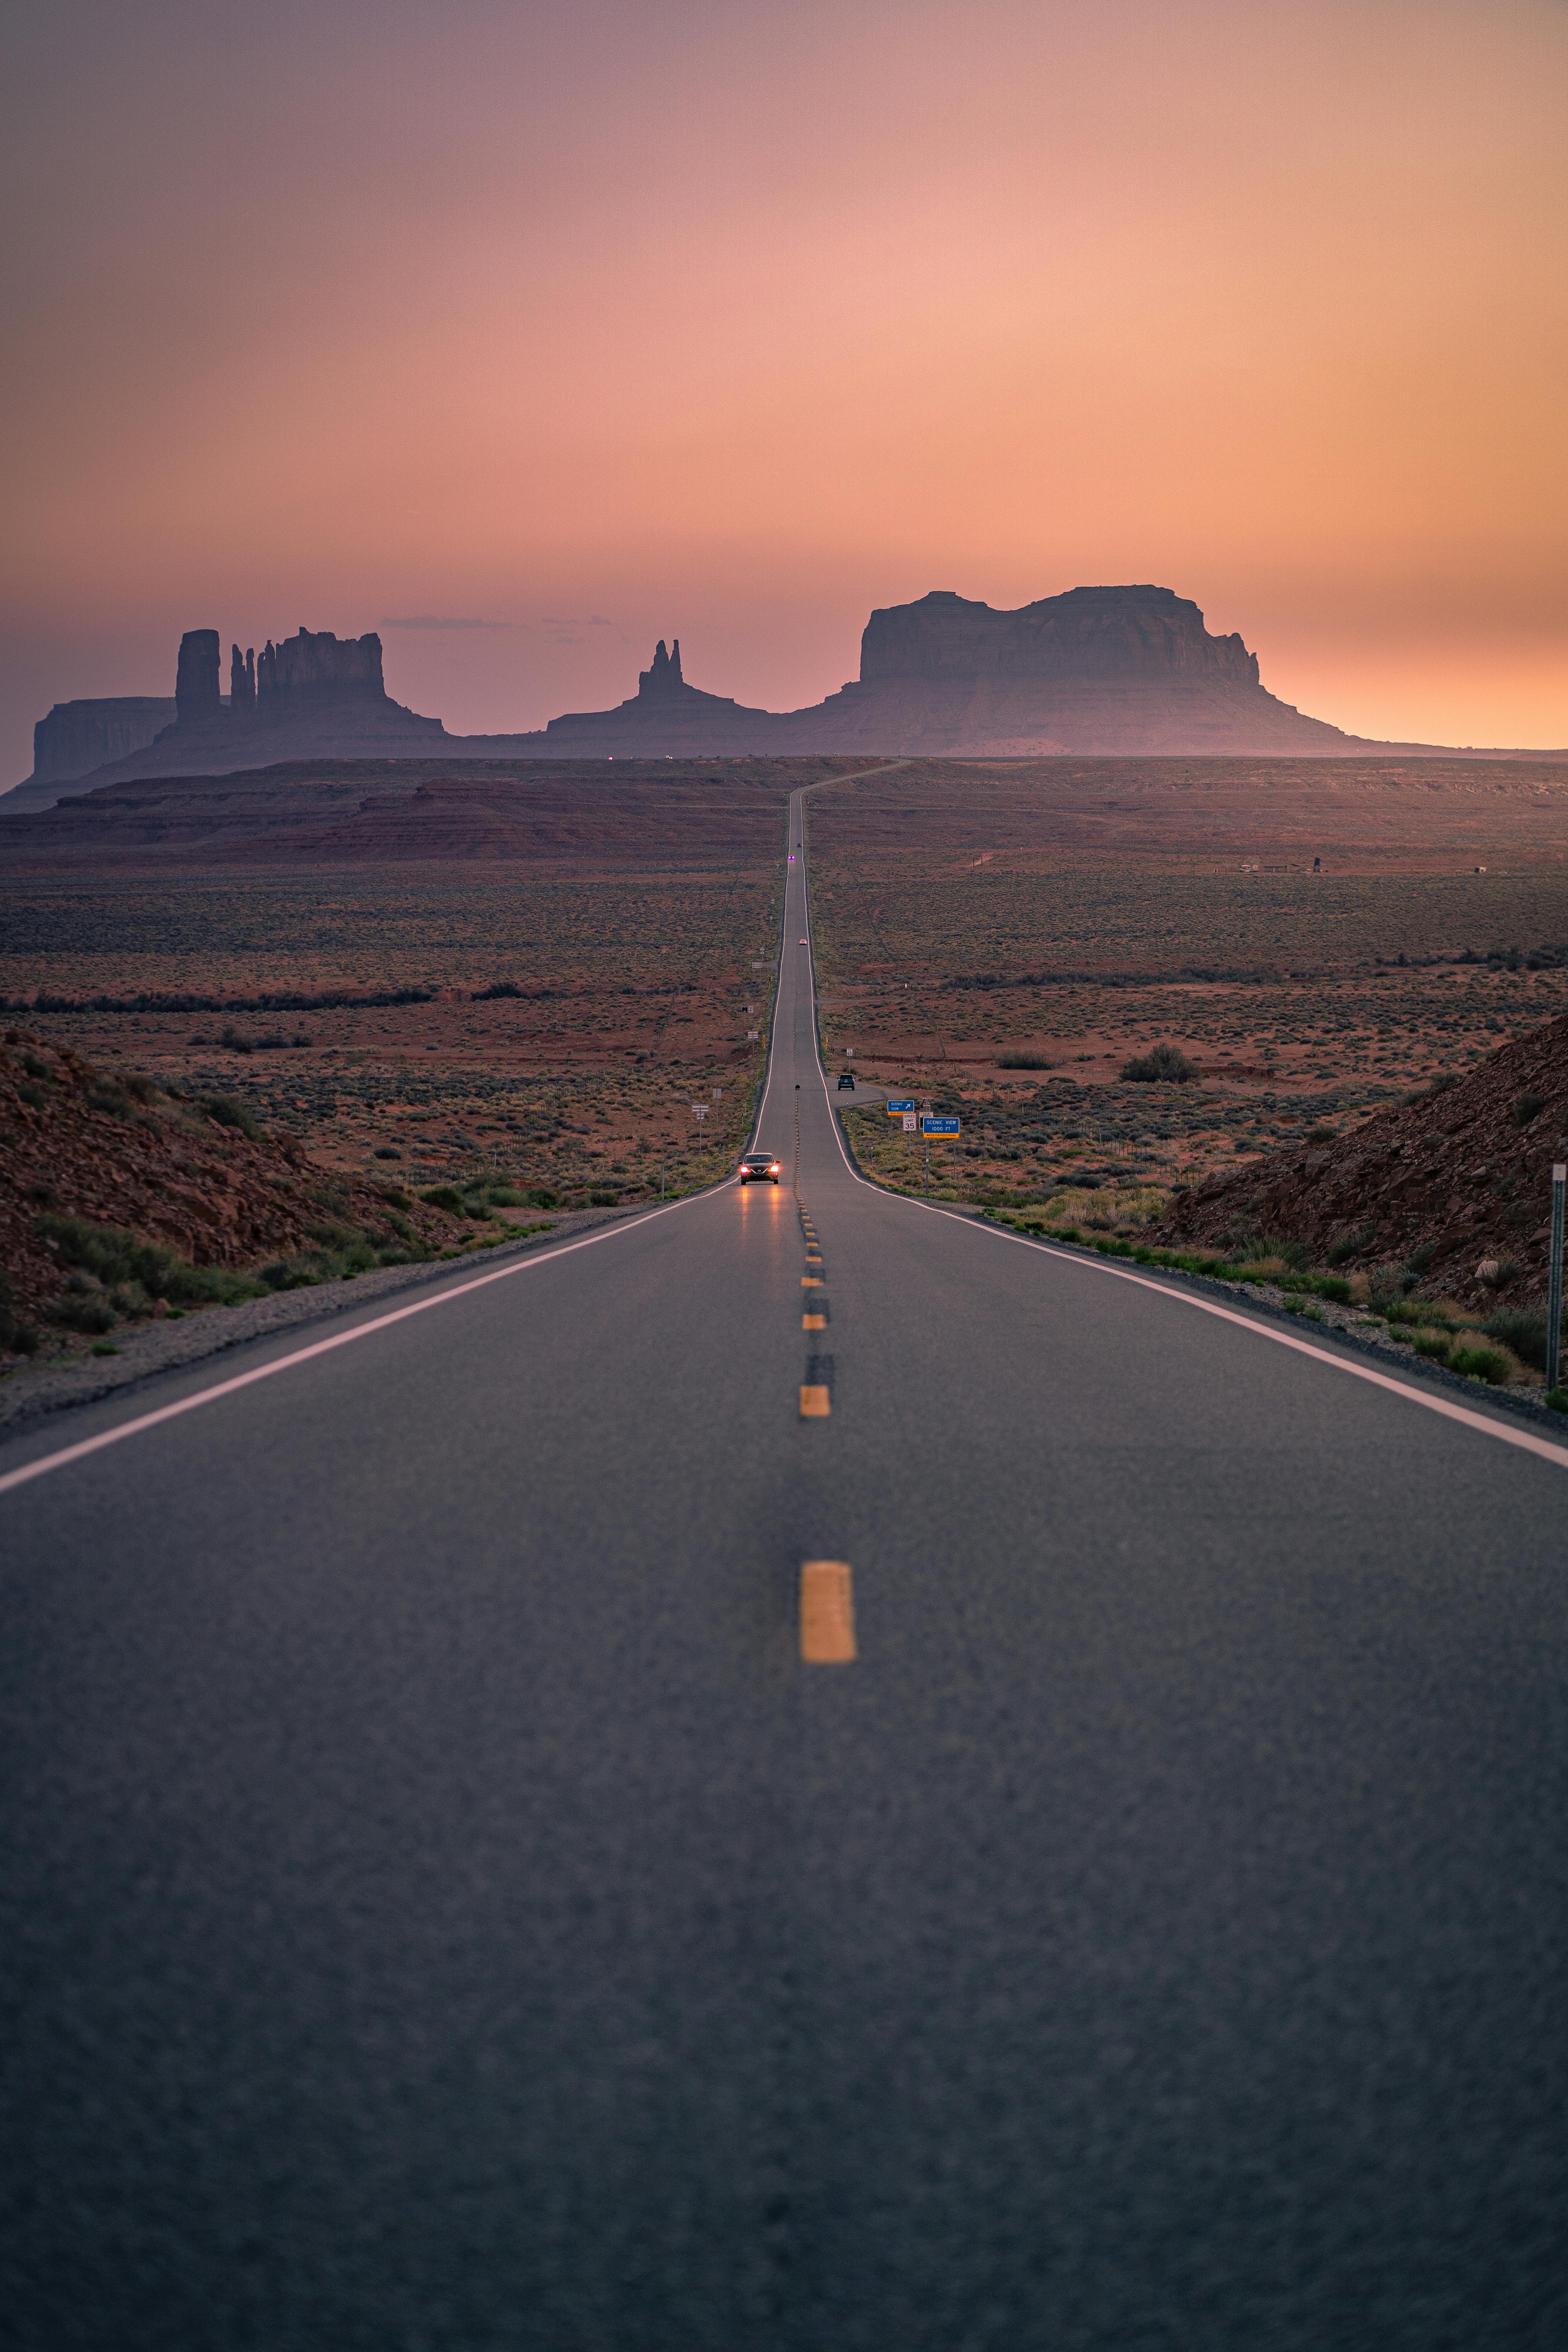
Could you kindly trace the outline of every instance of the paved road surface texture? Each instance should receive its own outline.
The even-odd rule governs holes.
[[[771,1076],[758,1136],[784,1160],[784,1185],[720,1191],[384,1312],[272,1341],[36,1428],[0,1451],[5,1759],[1,2335],[16,2348],[763,2352],[1560,2347],[1568,2336],[1568,1457],[1479,1407],[1468,1421],[1247,1319],[865,1187],[847,1164],[816,1055],[803,862],[792,865]],[[802,1662],[801,1570],[814,1559],[848,1564],[855,1662]],[[828,1646],[850,1634],[837,1570],[826,1573]]]

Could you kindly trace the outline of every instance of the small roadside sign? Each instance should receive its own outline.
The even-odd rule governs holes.
[[[901,1121],[902,1131],[909,1134],[916,1133],[918,1127],[918,1121],[916,1116],[910,1112],[903,1114]]]
[[[961,1121],[957,1116],[927,1113],[921,1118],[921,1131],[928,1136],[944,1135],[958,1135],[961,1131]]]
[[[912,1115],[916,1109],[913,1098],[896,1098],[889,1097],[886,1103],[886,1111],[889,1118]]]

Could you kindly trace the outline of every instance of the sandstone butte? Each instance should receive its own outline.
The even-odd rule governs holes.
[[[1539,1309],[1546,1299],[1551,1166],[1568,1158],[1568,1022],[1565,1015],[1500,1048],[1469,1074],[1437,1092],[1424,1092],[1332,1140],[1310,1141],[1178,1195],[1151,1239],[1176,1247],[1224,1243],[1245,1234],[1303,1244],[1321,1265],[1336,1244],[1357,1244],[1341,1262],[1345,1273],[1392,1265],[1415,1268],[1419,1294],[1477,1307],[1489,1301]]]
[[[171,775],[220,774],[304,759],[584,759],[830,754],[1020,757],[1047,755],[1357,757],[1370,750],[1441,751],[1444,746],[1376,745],[1302,713],[1268,692],[1240,635],[1211,635],[1197,604],[1162,586],[1083,586],[1005,612],[944,590],[872,614],[862,635],[860,675],[816,706],[782,714],[748,707],[686,682],[679,643],[660,642],[635,695],[609,710],[562,714],[537,732],[463,737],[392,700],[384,689],[381,639],[373,633],[350,640],[304,630],[259,654],[231,647],[228,695],[222,694],[217,631],[189,631],[181,645],[174,719],[161,726],[153,698],[58,705],[36,729],[34,775],[4,800],[6,814],[108,783]]]

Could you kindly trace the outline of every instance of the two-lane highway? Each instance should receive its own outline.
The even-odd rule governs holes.
[[[782,1185],[735,1185],[426,1297],[404,1316],[348,1315],[314,1353],[275,1340],[34,1430],[0,1451],[5,1741],[0,2284],[5,2340],[26,2347],[721,2347],[841,2352],[1039,2347],[1547,2347],[1568,2326],[1568,1454],[1521,1449],[1483,1405],[1471,1423],[1183,1296],[875,1192],[851,1171],[816,1055],[804,860],[790,866],[763,1143],[784,1160]],[[854,1662],[802,1662],[804,1562],[852,1570]]]

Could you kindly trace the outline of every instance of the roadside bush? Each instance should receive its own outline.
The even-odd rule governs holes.
[[[1518,1275],[1521,1270],[1517,1261],[1510,1256],[1505,1255],[1500,1259],[1486,1262],[1478,1271],[1480,1279],[1487,1286],[1495,1290],[1506,1287]]]
[[[1453,1342],[1447,1332],[1418,1328],[1412,1335],[1412,1342],[1418,1355],[1441,1362],[1447,1361]]]
[[[77,1217],[48,1213],[37,1219],[39,1237],[54,1241],[60,1263],[92,1276],[102,1286],[138,1283],[149,1298],[165,1297],[172,1304],[234,1300],[255,1295],[255,1281],[226,1269],[195,1266],[170,1248],[129,1233]]]
[[[1368,1223],[1354,1228],[1343,1234],[1331,1244],[1326,1254],[1328,1265],[1337,1266],[1375,1244],[1379,1231],[1374,1223]]]
[[[22,1320],[16,1313],[14,1293],[9,1276],[0,1270],[0,1351],[30,1355],[36,1353],[39,1343],[39,1335],[35,1328]]]
[[[1506,1385],[1509,1380],[1510,1369],[1510,1359],[1500,1349],[1471,1346],[1456,1349],[1448,1359],[1449,1369],[1462,1375],[1479,1379],[1490,1385]]]
[[[1020,1052],[1001,1053],[995,1056],[995,1066],[1005,1069],[1036,1070],[1047,1070],[1055,1066],[1051,1061],[1040,1055]]]
[[[1198,1078],[1198,1069],[1180,1049],[1162,1041],[1154,1045],[1147,1055],[1131,1058],[1124,1065],[1120,1074],[1122,1080],[1131,1082],[1185,1084]]]
[[[101,1286],[79,1273],[73,1276],[66,1290],[45,1307],[46,1316],[55,1324],[85,1335],[100,1336],[114,1327],[119,1318]]]
[[[222,1126],[236,1129],[253,1140],[260,1139],[262,1132],[261,1127],[247,1106],[236,1096],[199,1097],[198,1107],[213,1120]]]
[[[426,1204],[445,1210],[451,1213],[460,1215],[467,1212],[463,1196],[454,1185],[443,1184],[425,1189],[419,1196]]]
[[[548,1187],[538,1186],[528,1189],[524,1196],[526,1205],[543,1210],[555,1210],[559,1205],[559,1193]]]
[[[404,1156],[397,1149],[388,1146],[383,1146],[375,1149],[373,1156],[379,1160],[401,1160]]]
[[[1514,1104],[1512,1116],[1516,1124],[1521,1128],[1529,1125],[1547,1105],[1547,1097],[1542,1095],[1526,1092],[1519,1097]]]
[[[1518,1308],[1499,1308],[1487,1318],[1483,1328],[1488,1336],[1501,1342],[1523,1361],[1544,1372],[1547,1360],[1548,1324],[1546,1316]]]

